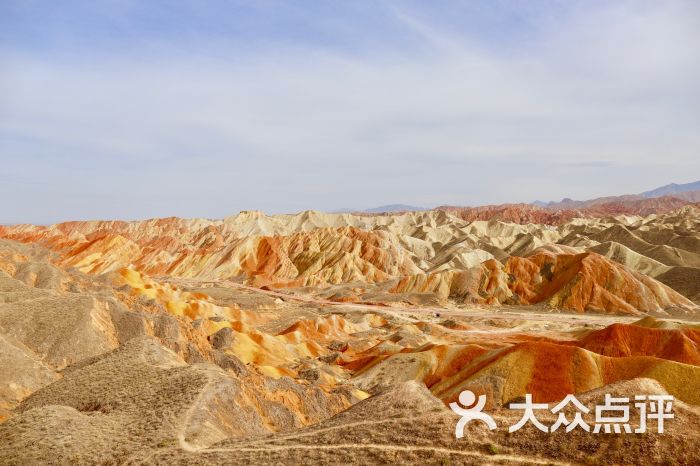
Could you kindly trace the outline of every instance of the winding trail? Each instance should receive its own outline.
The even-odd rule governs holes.
[[[488,461],[504,461],[517,462],[517,464],[554,465],[569,465],[572,463],[562,462],[558,462],[548,459],[529,458],[517,455],[511,455],[501,454],[489,455],[478,452],[440,447],[401,445],[376,444],[368,443],[366,444],[347,443],[343,444],[317,445],[286,445],[280,446],[274,445],[270,445],[260,448],[239,447],[227,449],[228,448],[217,448],[201,450],[200,453],[251,452],[264,452],[268,453],[272,451],[307,450],[335,450],[339,449],[348,450],[375,450],[414,453],[417,452],[438,453],[476,458],[486,462],[483,464],[489,464]]]
[[[485,310],[481,307],[477,307],[473,310],[430,307],[407,307],[339,302],[304,295],[287,293],[268,289],[257,288],[252,286],[227,280],[205,280],[165,277],[156,278],[178,285],[193,286],[212,285],[238,289],[261,294],[284,300],[335,308],[339,310],[345,309],[397,316],[420,313],[444,316],[457,316],[463,318],[504,320],[509,321],[517,320],[582,324],[586,323],[606,326],[616,322],[623,323],[631,323],[639,320],[641,316],[612,315],[587,313],[581,314],[566,312],[542,312],[535,308],[529,309],[505,309],[501,308],[497,311]],[[697,320],[680,316],[666,317],[658,316],[656,320],[671,321],[692,321]]]

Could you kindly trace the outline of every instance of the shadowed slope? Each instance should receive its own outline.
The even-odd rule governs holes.
[[[665,434],[651,433],[626,440],[622,449],[619,436],[591,435],[578,430],[568,433],[561,429],[554,433],[545,434],[529,426],[514,434],[508,434],[506,427],[515,424],[520,416],[518,411],[499,409],[490,411],[500,428],[490,432],[483,423],[477,422],[467,424],[463,439],[454,439],[454,428],[457,417],[417,384],[409,382],[377,395],[326,421],[297,432],[252,439],[228,440],[193,453],[170,448],[159,451],[153,456],[138,459],[146,463],[217,464],[262,464],[293,463],[366,465],[371,464],[489,464],[498,465],[621,464],[625,463],[659,465],[666,464],[671,459],[681,464],[694,464],[700,457],[687,433],[698,427],[700,420],[698,413],[679,401],[674,408],[676,419],[667,425]],[[610,385],[599,391],[590,392],[579,397],[584,404],[591,406],[602,402],[605,392],[618,396],[630,393],[649,394],[664,394],[665,389],[649,379],[636,379]],[[538,413],[538,417],[547,425],[553,424],[556,418],[552,413]],[[634,413],[631,422],[639,422]]]

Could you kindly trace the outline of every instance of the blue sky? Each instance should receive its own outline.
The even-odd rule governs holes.
[[[266,1],[1,1],[0,9],[0,223],[54,221],[90,218],[143,218],[159,216],[223,217],[247,208],[274,213],[310,209],[365,208],[388,203],[465,205],[599,196],[643,191],[670,182],[689,182],[700,178],[700,60],[700,3],[693,1]]]

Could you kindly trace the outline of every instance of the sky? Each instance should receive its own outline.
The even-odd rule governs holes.
[[[367,1],[181,0],[1,0],[0,5],[0,223],[45,223],[83,219],[136,219],[167,216],[221,218],[247,209],[275,213],[348,208],[363,209],[396,202],[419,206],[492,204],[568,198],[581,199],[645,191],[671,182],[686,183],[700,178],[700,1],[493,0]]]

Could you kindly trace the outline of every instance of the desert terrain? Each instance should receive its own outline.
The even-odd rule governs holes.
[[[542,1],[492,0],[176,0],[0,0],[0,466],[269,466],[465,465],[700,466],[700,0]]]
[[[548,206],[512,205],[472,208],[446,207],[425,211],[384,214],[307,212],[271,216],[251,210],[221,220],[166,218],[138,221],[86,221],[55,224],[0,226],[0,464],[700,464],[700,208],[694,196],[677,197],[635,197]],[[510,434],[508,430],[521,416],[508,406],[528,394],[538,403],[555,404],[571,393],[589,407],[602,403],[605,396],[672,395],[674,419],[667,420],[665,432],[595,434],[579,430],[544,433],[530,425]],[[463,439],[454,436],[458,416],[448,407],[464,389],[487,397],[486,409],[500,427],[492,432],[481,422],[468,423]],[[546,411],[538,417],[550,426],[558,416]]]

